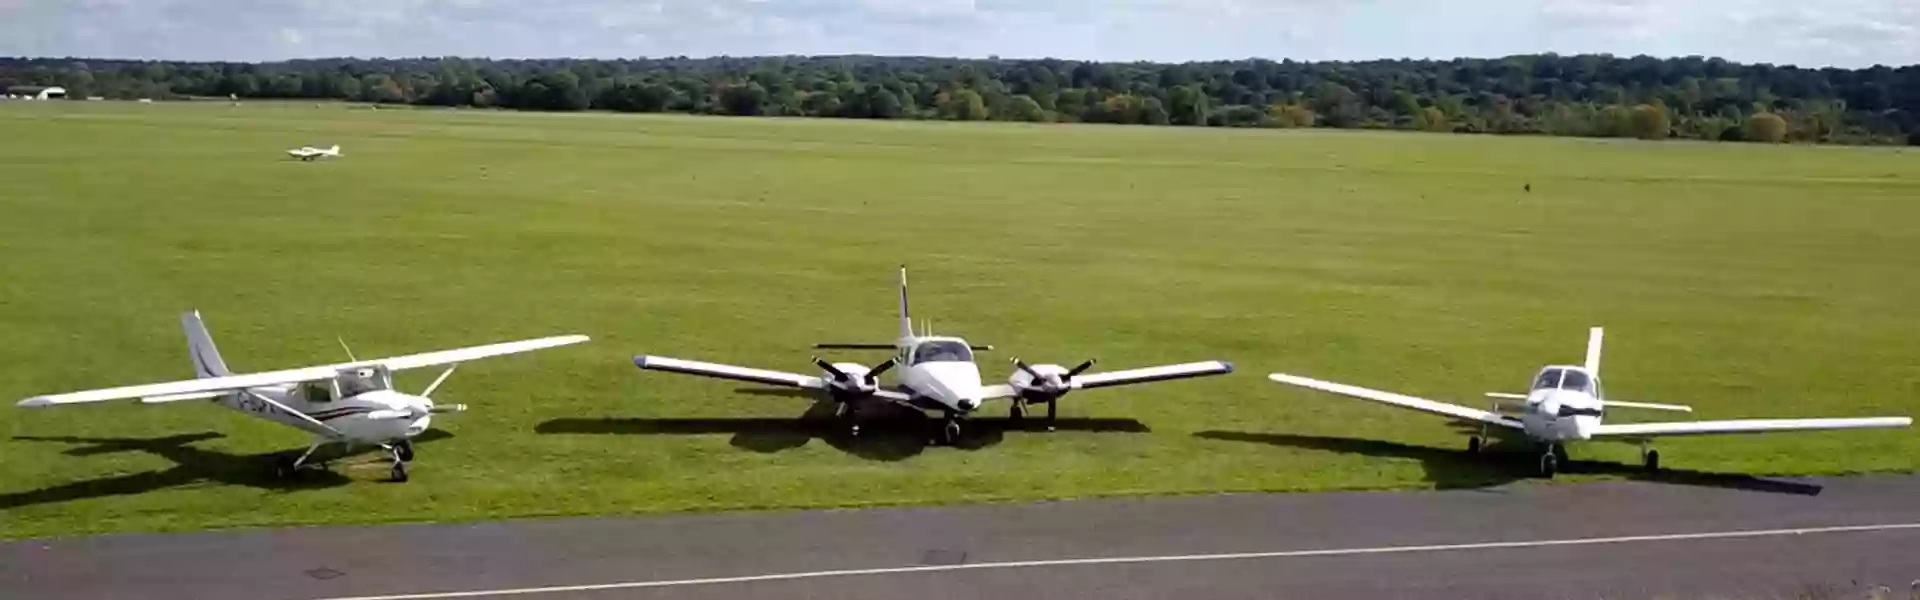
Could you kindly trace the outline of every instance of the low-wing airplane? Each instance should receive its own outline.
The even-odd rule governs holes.
[[[1014,370],[1005,384],[983,385],[973,351],[993,349],[989,346],[973,345],[961,337],[933,335],[929,325],[916,335],[908,308],[905,266],[900,269],[898,338],[891,344],[815,344],[816,349],[867,350],[893,350],[896,356],[871,367],[853,362],[830,363],[815,356],[813,363],[823,371],[822,377],[647,355],[636,356],[634,362],[639,368],[822,391],[837,405],[836,413],[848,424],[853,435],[859,435],[858,407],[871,398],[941,415],[944,419],[940,442],[953,445],[961,434],[960,422],[992,399],[1010,399],[1010,419],[1024,419],[1029,405],[1045,404],[1050,431],[1057,416],[1057,401],[1070,391],[1232,373],[1233,365],[1219,360],[1087,374],[1096,361],[1088,360],[1071,369],[1053,364],[1030,365],[1013,357]],[[879,376],[897,367],[895,385],[880,386]]]
[[[305,161],[310,161],[325,157],[332,157],[336,158],[341,156],[340,147],[336,144],[326,148],[321,148],[310,146],[304,146],[286,151],[289,156]]]
[[[1279,373],[1269,374],[1272,381],[1444,416],[1481,425],[1481,433],[1469,439],[1468,452],[1478,454],[1492,426],[1519,432],[1545,448],[1539,464],[1540,475],[1551,478],[1557,469],[1557,453],[1565,442],[1581,440],[1613,440],[1639,443],[1645,468],[1652,472],[1659,469],[1659,452],[1650,447],[1654,438],[1665,436],[1758,433],[1824,430],[1909,427],[1913,419],[1908,417],[1765,419],[1615,424],[1602,424],[1605,410],[1613,407],[1692,412],[1688,406],[1605,400],[1599,378],[1603,330],[1595,326],[1591,330],[1584,366],[1550,365],[1539,370],[1527,394],[1487,393],[1496,400],[1491,411],[1410,396]],[[1518,417],[1502,413],[1500,399],[1523,400]]]
[[[16,405],[29,408],[138,398],[143,405],[192,400],[211,400],[223,407],[309,432],[317,438],[299,458],[282,457],[275,467],[282,476],[295,475],[321,447],[338,443],[351,450],[354,446],[376,446],[387,450],[392,459],[391,476],[396,481],[407,481],[406,463],[413,459],[414,451],[410,440],[427,430],[433,413],[465,411],[464,404],[436,404],[431,396],[461,362],[580,343],[590,339],[582,335],[559,336],[361,361],[348,354],[352,362],[237,375],[228,370],[197,312],[187,312],[181,318],[197,379],[31,397]],[[417,396],[395,391],[391,375],[394,371],[444,365],[448,367]]]

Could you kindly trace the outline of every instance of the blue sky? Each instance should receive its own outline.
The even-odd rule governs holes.
[[[1719,56],[1743,62],[1850,67],[1920,63],[1920,0],[1421,0],[218,0],[0,0],[0,55],[223,60],[264,60],[333,56],[614,57],[853,53],[1181,61],[1259,57],[1303,60],[1478,56],[1544,52]]]

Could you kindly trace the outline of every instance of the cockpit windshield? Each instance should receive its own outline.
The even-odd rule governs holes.
[[[914,364],[929,362],[970,362],[974,359],[970,349],[966,344],[953,341],[938,340],[921,343],[915,348],[913,359]]]
[[[1578,391],[1591,393],[1590,379],[1584,372],[1575,370],[1566,370],[1565,375],[1560,384],[1560,388],[1564,390]]]
[[[1552,389],[1560,389],[1584,392],[1590,394],[1594,394],[1593,384],[1591,379],[1585,372],[1573,369],[1552,368],[1543,370],[1537,377],[1532,386],[1531,390]]]

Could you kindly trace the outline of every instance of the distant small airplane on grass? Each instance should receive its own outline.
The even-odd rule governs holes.
[[[310,146],[304,146],[285,151],[291,157],[297,158],[303,161],[311,161],[325,157],[332,157],[336,158],[341,156],[340,147],[336,144],[326,148],[321,148]]]
[[[349,356],[353,362],[238,375],[229,372],[197,312],[187,312],[181,317],[197,379],[39,396],[20,401],[17,406],[30,408],[137,398],[144,404],[211,399],[221,406],[253,416],[306,431],[316,436],[316,442],[297,458],[283,457],[275,464],[277,472],[285,477],[297,473],[317,450],[329,444],[383,448],[392,455],[391,476],[396,481],[407,481],[406,465],[414,456],[411,440],[428,429],[432,413],[465,411],[464,404],[438,405],[430,398],[435,390],[446,381],[460,362],[580,343],[590,339],[582,335],[552,337],[362,361]],[[440,365],[449,367],[417,396],[394,390],[391,372]]]
[[[1493,412],[1448,403],[1280,373],[1269,374],[1272,381],[1444,416],[1481,425],[1481,433],[1469,439],[1468,453],[1479,453],[1491,426],[1517,431],[1544,448],[1538,471],[1544,477],[1553,477],[1563,443],[1580,440],[1610,440],[1640,443],[1644,467],[1652,472],[1659,469],[1659,452],[1650,448],[1654,438],[1664,436],[1768,433],[1772,432],[1909,427],[1913,419],[1905,417],[1786,419],[1759,419],[1602,425],[1605,408],[1612,407],[1692,412],[1688,406],[1604,400],[1599,375],[1603,329],[1595,326],[1591,332],[1584,366],[1549,365],[1537,372],[1529,394],[1487,393],[1490,398],[1524,400],[1519,417],[1496,412],[1503,406],[1496,400]]]
[[[1232,373],[1233,365],[1218,360],[1082,375],[1095,364],[1091,359],[1071,369],[1052,364],[1029,365],[1014,357],[1015,369],[1006,384],[983,386],[973,350],[991,350],[992,346],[976,346],[959,337],[932,335],[930,326],[916,335],[908,309],[905,266],[900,269],[898,338],[891,344],[816,344],[816,349],[893,350],[897,355],[870,368],[857,362],[830,363],[816,357],[812,360],[825,376],[814,376],[647,355],[635,356],[634,363],[644,369],[823,391],[837,406],[837,415],[849,424],[852,435],[860,432],[857,409],[871,397],[944,417],[940,442],[950,445],[959,440],[962,420],[980,408],[986,400],[1010,398],[1010,419],[1023,419],[1029,404],[1046,404],[1049,427],[1057,417],[1057,401],[1070,391]],[[880,386],[878,376],[900,365],[895,386]]]

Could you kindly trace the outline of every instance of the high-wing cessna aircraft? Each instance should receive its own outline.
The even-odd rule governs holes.
[[[1616,401],[1604,398],[1599,378],[1603,328],[1593,327],[1591,332],[1584,366],[1548,365],[1537,373],[1528,394],[1488,393],[1489,398],[1523,400],[1518,417],[1498,412],[1503,406],[1496,400],[1492,411],[1280,373],[1269,374],[1273,381],[1478,423],[1482,433],[1469,439],[1468,452],[1478,453],[1491,426],[1519,432],[1545,448],[1539,464],[1540,475],[1551,478],[1557,469],[1557,452],[1565,442],[1580,440],[1613,440],[1640,443],[1644,466],[1651,471],[1659,468],[1659,452],[1650,448],[1653,438],[1664,436],[1761,433],[1795,431],[1908,427],[1913,419],[1906,417],[1791,419],[1762,419],[1622,424],[1602,425],[1605,409],[1612,407],[1692,412],[1687,406]]]
[[[289,156],[305,161],[310,161],[325,157],[341,157],[339,145],[335,144],[327,148],[319,148],[311,146],[304,146],[286,151]]]
[[[282,476],[295,474],[319,448],[336,442],[350,449],[356,446],[379,446],[392,456],[391,475],[395,481],[407,481],[406,463],[414,458],[411,439],[427,430],[433,413],[465,411],[465,404],[437,405],[430,396],[447,379],[460,362],[580,343],[590,338],[576,334],[362,361],[348,356],[354,362],[238,375],[230,373],[196,311],[181,316],[197,379],[32,397],[17,403],[21,407],[41,407],[137,398],[144,404],[210,399],[223,407],[312,433],[317,439],[303,454],[275,465]],[[417,396],[394,390],[391,372],[440,365],[448,367]]]
[[[1046,404],[1049,431],[1057,414],[1056,402],[1069,391],[1231,373],[1234,365],[1216,360],[1082,375],[1095,364],[1091,359],[1071,369],[1052,364],[1029,365],[1013,357],[1014,370],[1006,384],[983,385],[973,351],[993,349],[951,336],[935,336],[925,325],[921,334],[915,334],[908,308],[905,266],[900,269],[898,338],[891,344],[816,344],[816,349],[893,350],[897,355],[870,368],[855,362],[830,363],[815,357],[812,362],[824,372],[822,377],[647,355],[634,357],[639,368],[823,391],[837,406],[837,414],[849,424],[853,435],[860,433],[857,411],[863,401],[878,399],[940,415],[944,418],[940,441],[949,445],[959,440],[962,421],[989,400],[1009,398],[1011,419],[1023,419],[1029,404]],[[882,387],[878,376],[900,366],[895,385]]]

